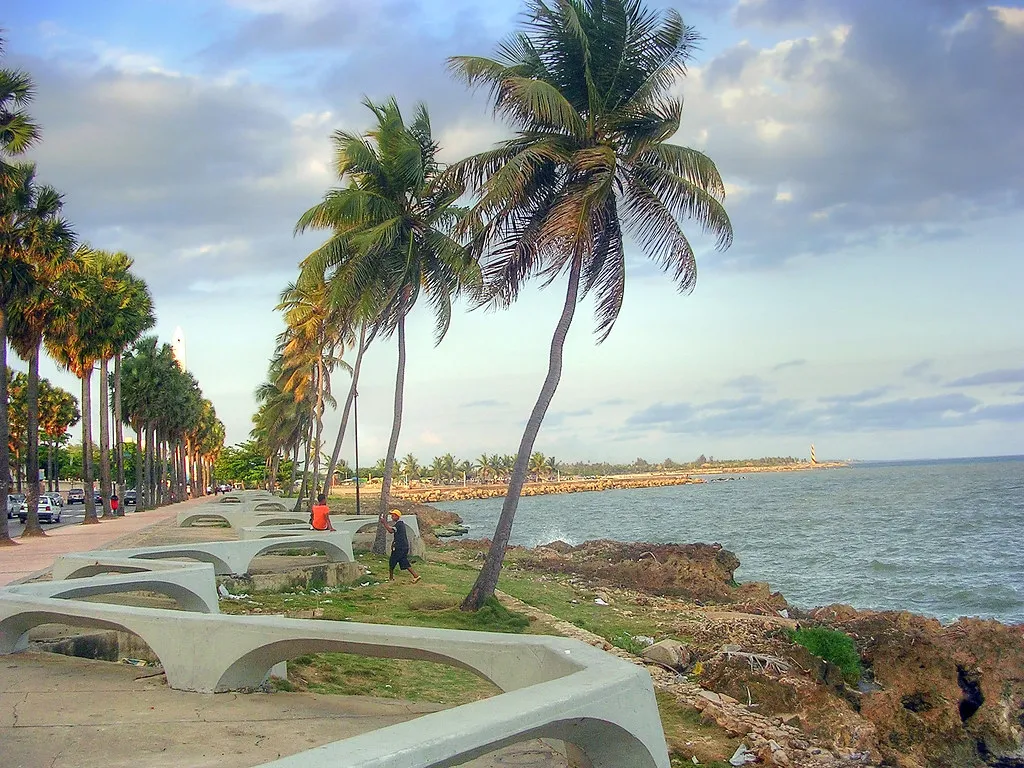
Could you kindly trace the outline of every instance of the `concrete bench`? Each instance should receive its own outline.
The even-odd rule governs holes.
[[[270,502],[240,503],[236,504],[224,503],[213,503],[194,506],[176,515],[177,527],[190,527],[201,521],[214,521],[223,522],[236,529],[243,527],[255,527],[261,525],[285,525],[303,523],[308,523],[308,513],[296,513],[279,502]]]
[[[207,563],[151,562],[140,565],[138,560],[100,556],[92,564],[83,566],[79,571],[82,577],[71,580],[38,581],[6,587],[10,593],[65,600],[83,597],[140,591],[156,592],[173,598],[183,610],[204,613],[219,613],[218,597],[213,566]]]
[[[242,527],[238,529],[239,538],[243,540],[289,536],[306,533],[312,531],[307,518],[305,522],[286,525],[262,525],[250,527]],[[332,516],[331,520],[336,531],[347,531],[353,536],[360,530],[377,524],[379,518],[375,515],[349,516]],[[426,548],[419,531],[417,519],[412,515],[402,517],[408,529],[411,555],[425,559]],[[386,547],[389,553],[393,536],[387,534]]]
[[[290,536],[286,539],[264,539],[180,544],[62,555],[55,561],[52,570],[54,581],[96,574],[103,571],[124,571],[125,563],[138,569],[167,570],[169,558],[188,558],[212,564],[217,575],[246,574],[253,558],[280,549],[311,549],[323,551],[332,562],[354,562],[350,533],[343,531]]]
[[[439,768],[457,765],[508,744],[535,738],[557,738],[574,745],[593,768],[670,768],[650,675],[645,670],[578,641],[563,638],[326,621],[180,612],[61,599],[0,589],[0,655],[26,649],[30,629],[43,623],[59,623],[132,632],[142,638],[161,660],[170,688],[208,692],[252,689],[262,684],[277,663],[303,654],[336,651],[375,657],[426,660],[468,669],[495,683],[503,694],[425,716],[268,763],[275,768],[324,768],[342,765],[357,768]],[[118,578],[141,578],[141,574],[121,574]],[[155,571],[147,576],[168,575]]]

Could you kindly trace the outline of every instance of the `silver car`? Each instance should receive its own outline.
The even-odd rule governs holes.
[[[25,494],[7,494],[7,519],[12,519],[18,516],[25,506]]]
[[[40,522],[60,523],[61,519],[61,506],[55,504],[48,494],[40,494],[38,505],[38,518]],[[22,504],[18,517],[21,523],[25,523],[28,515],[27,504]]]

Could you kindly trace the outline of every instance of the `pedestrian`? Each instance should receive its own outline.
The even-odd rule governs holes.
[[[403,570],[407,570],[412,576],[412,583],[418,582],[421,578],[412,567],[408,558],[410,551],[407,525],[401,520],[402,513],[398,509],[393,509],[382,520],[384,526],[389,533],[393,534],[392,552],[389,561],[389,579],[393,581],[396,566]]]
[[[310,518],[310,525],[314,530],[325,531],[335,531],[330,519],[330,511],[324,494],[318,494],[317,504],[312,506]]]
[[[110,507],[113,515],[118,517],[119,503],[119,498],[116,492],[111,495],[110,500]]]

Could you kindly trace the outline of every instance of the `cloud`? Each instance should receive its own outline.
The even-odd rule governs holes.
[[[746,233],[723,258],[740,265],[754,266],[897,238],[914,242],[958,236],[964,224],[1019,210],[1024,204],[1024,153],[1020,152],[1019,126],[1024,122],[1024,93],[1011,73],[1024,71],[1024,32],[1012,17],[980,2],[909,0],[896,4],[836,1],[748,0],[737,5],[734,23],[754,28],[754,39],[779,41],[772,44],[739,43],[694,70],[679,89],[686,96],[687,116],[682,140],[709,153],[727,180],[745,191],[727,203],[736,231]]]
[[[725,382],[724,386],[735,389],[747,393],[760,393],[768,391],[774,388],[769,384],[758,376],[750,375],[744,375]]]
[[[594,409],[588,408],[568,411],[561,411],[549,412],[546,416],[544,422],[545,427],[558,427],[563,425],[567,420],[592,415]]]
[[[467,408],[490,408],[507,406],[509,403],[505,401],[501,401],[493,399],[484,399],[465,403],[460,407]]]
[[[603,400],[597,403],[597,407],[611,407],[625,405],[633,401],[624,398],[616,397]]]
[[[772,371],[779,371],[790,368],[803,366],[808,362],[804,359],[794,359],[780,363],[772,367]]]
[[[626,431],[657,429],[667,433],[685,433],[724,436],[760,433],[787,435],[807,435],[923,429],[965,426],[982,422],[1017,422],[1024,418],[1024,402],[999,405],[984,405],[978,400],[960,393],[914,398],[902,398],[870,403],[864,402],[873,392],[869,390],[854,396],[830,398],[824,406],[788,399],[770,401],[755,397],[731,401],[721,400],[702,404],[682,403],[659,403],[634,413],[625,422]]]
[[[860,403],[876,399],[892,390],[892,387],[886,386],[880,386],[852,394],[820,397],[819,400],[828,403]]]
[[[995,384],[1024,383],[1024,368],[1018,369],[1003,369],[984,372],[950,381],[946,386],[951,387],[976,386]]]

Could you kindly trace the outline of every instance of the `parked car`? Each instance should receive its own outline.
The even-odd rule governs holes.
[[[22,494],[8,494],[6,503],[7,513],[7,519],[12,519],[18,516],[25,503],[25,496]]]
[[[64,502],[62,496],[57,492],[48,492],[43,495],[47,496],[51,499],[52,503],[59,507],[64,507]]]
[[[137,505],[137,493],[135,489],[127,489],[124,493],[123,501],[125,505]]]
[[[100,491],[94,491],[94,505],[102,505],[103,499]]]
[[[61,507],[54,505],[49,496],[45,494],[41,494],[39,499],[38,508],[38,517],[40,522],[59,523],[61,519]],[[18,514],[19,521],[23,524],[26,522],[28,514],[27,505],[23,504]]]
[[[82,488],[72,488],[68,491],[67,498],[67,502],[69,505],[78,503],[85,504],[85,490]]]

